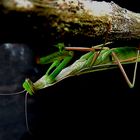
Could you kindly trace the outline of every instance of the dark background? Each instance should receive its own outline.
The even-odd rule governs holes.
[[[124,79],[119,69],[105,71],[87,74],[81,76],[68,78],[52,87],[38,91],[35,96],[28,96],[28,121],[30,129],[32,135],[28,133],[25,122],[24,101],[25,93],[19,95],[9,96],[0,96],[0,140],[14,140],[41,139],[41,137],[45,135],[44,139],[50,136],[64,137],[64,134],[67,134],[67,137],[73,136],[75,134],[79,135],[83,134],[87,129],[91,135],[89,127],[93,127],[97,123],[98,128],[100,123],[106,122],[105,117],[110,112],[112,113],[115,108],[111,109],[108,113],[107,111],[112,105],[116,103],[116,107],[120,105],[120,97],[124,101],[127,97],[131,98],[136,97],[140,98],[140,85],[139,87],[140,78],[139,69],[140,65],[138,65],[138,70],[135,87],[132,89],[129,88]],[[32,32],[26,33],[27,29],[20,29],[20,25],[16,31],[11,30],[11,26],[14,26],[14,22],[17,22],[23,24],[29,24],[22,20],[18,17],[17,21],[12,21],[14,19],[9,19],[5,18],[1,13],[0,16],[1,16],[0,25],[0,93],[4,94],[16,92],[22,90],[22,84],[27,76],[34,81],[43,75],[47,69],[45,66],[40,66],[36,65],[34,60],[37,55],[44,55],[45,51],[49,51],[46,46],[53,45],[53,40],[47,39],[40,37],[40,32]],[[138,0],[133,1],[131,0],[117,0],[113,2],[115,2],[121,6],[136,12],[140,12]],[[124,66],[127,72],[131,79],[134,65]],[[126,108],[131,108],[131,105],[127,106],[123,108],[125,113]],[[112,114],[112,118],[115,118],[116,113]],[[118,101],[114,103],[114,96]],[[106,104],[108,104],[109,99],[109,105],[107,108]],[[16,36],[18,32],[19,36]],[[82,133],[78,133],[79,130]],[[111,99],[113,101],[110,103]],[[123,114],[123,110],[121,113]]]

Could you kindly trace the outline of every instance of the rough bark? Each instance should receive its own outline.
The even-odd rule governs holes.
[[[52,36],[59,39],[64,38],[78,38],[83,39],[83,38],[91,40],[101,40],[105,38],[106,34],[108,34],[108,40],[130,40],[135,39],[140,40],[140,14],[132,12],[124,8],[122,8],[113,2],[109,3],[105,2],[99,2],[87,0],[56,0],[58,1],[50,0],[11,0],[2,0],[0,4],[3,10],[7,14],[14,12],[22,15],[23,13],[26,15],[25,19],[28,18],[27,22],[33,21],[30,27],[33,30],[27,30],[30,32],[35,31],[39,31],[44,38],[47,36]],[[17,25],[21,27],[25,25],[23,25]]]

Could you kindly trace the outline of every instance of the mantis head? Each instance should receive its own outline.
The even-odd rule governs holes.
[[[31,80],[30,79],[26,79],[24,83],[23,84],[23,88],[31,95],[33,95],[35,93],[35,89],[33,84]]]

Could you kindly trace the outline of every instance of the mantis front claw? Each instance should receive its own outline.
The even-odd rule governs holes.
[[[62,68],[63,70],[72,58],[73,56],[73,51],[70,51],[62,50],[58,52],[56,52],[54,53],[45,57],[43,57],[39,59],[38,58],[38,63],[43,64],[52,63],[51,65],[44,76],[43,75],[43,79],[42,81],[44,82],[39,82],[39,85],[37,81],[37,84],[33,83],[30,79],[26,79],[24,83],[23,84],[23,88],[31,95],[32,95],[36,92],[34,91],[41,89],[47,85],[53,84],[55,81],[56,76],[62,71]]]

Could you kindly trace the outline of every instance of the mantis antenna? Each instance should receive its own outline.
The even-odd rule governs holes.
[[[5,94],[0,94],[0,96],[7,96],[14,95],[18,95],[25,92],[27,90],[23,90],[18,92]]]
[[[27,102],[28,98],[27,100],[28,92],[26,92],[25,97],[24,107],[25,117],[25,121],[27,130],[31,136],[32,134],[29,127],[28,121],[27,108]],[[6,94],[0,94],[0,96],[4,96],[17,95],[24,93],[26,90],[23,90],[18,92]]]
[[[28,118],[28,109],[27,104],[28,96],[28,92],[26,92],[25,97],[25,102],[24,106],[25,104],[24,108],[25,116],[25,121],[27,130],[31,136],[32,134],[32,133],[29,127]]]

